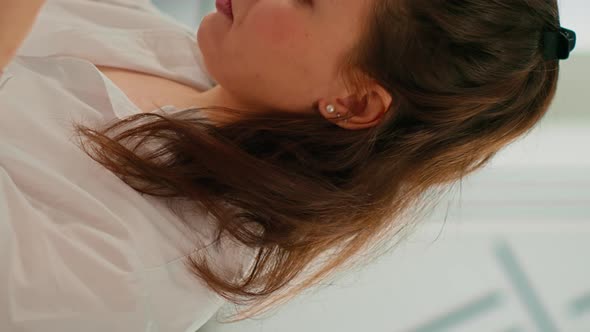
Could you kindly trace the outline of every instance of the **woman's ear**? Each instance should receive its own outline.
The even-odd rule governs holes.
[[[368,95],[364,94],[361,98],[357,95],[353,95],[343,98],[337,98],[336,100],[342,111],[350,116],[361,114],[365,111],[368,101]]]
[[[345,97],[336,99],[337,105],[335,105],[337,111],[342,114],[341,119],[336,122],[341,127],[349,129],[363,129],[374,126],[381,122],[383,115],[388,111],[392,101],[391,95],[379,85],[375,84],[362,95],[355,94]]]

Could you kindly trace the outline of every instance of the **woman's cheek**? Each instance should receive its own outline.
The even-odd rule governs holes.
[[[257,15],[259,19],[254,19],[254,31],[259,37],[264,46],[269,49],[295,49],[302,41],[306,35],[305,29],[300,19],[293,14],[293,8],[288,9],[278,9],[268,10]]]

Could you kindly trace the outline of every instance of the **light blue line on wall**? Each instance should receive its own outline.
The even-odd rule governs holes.
[[[514,326],[502,331],[503,332],[523,332],[525,331],[521,328],[517,326]]]
[[[573,315],[577,316],[585,313],[590,312],[590,292],[589,292],[577,298],[571,303],[570,310],[572,314]]]
[[[545,310],[522,269],[519,265],[509,245],[505,241],[501,241],[496,244],[495,252],[500,263],[511,282],[515,291],[529,313],[535,324],[540,332],[559,332],[550,318],[546,310]]]
[[[411,330],[413,332],[440,332],[462,323],[495,308],[499,306],[501,302],[501,294],[498,292],[492,292],[473,301],[441,317],[436,318],[419,327]]]

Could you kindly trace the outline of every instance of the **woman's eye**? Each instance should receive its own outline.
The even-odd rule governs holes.
[[[309,5],[309,6],[313,6],[313,1],[315,0],[297,0],[300,4]]]

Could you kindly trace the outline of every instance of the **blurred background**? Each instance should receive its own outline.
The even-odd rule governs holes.
[[[332,284],[304,295],[260,319],[221,325],[213,318],[198,332],[252,332],[351,331],[392,332],[403,331],[424,332],[447,331],[484,332],[586,332],[590,331],[590,111],[584,99],[590,92],[590,23],[588,19],[590,4],[589,0],[560,0],[562,26],[575,30],[578,38],[576,49],[567,61],[561,61],[561,72],[557,96],[548,114],[532,133],[508,147],[485,169],[460,182],[412,235],[369,267],[359,271],[352,271]],[[163,11],[196,31],[202,17],[215,9],[211,0],[151,0]]]

